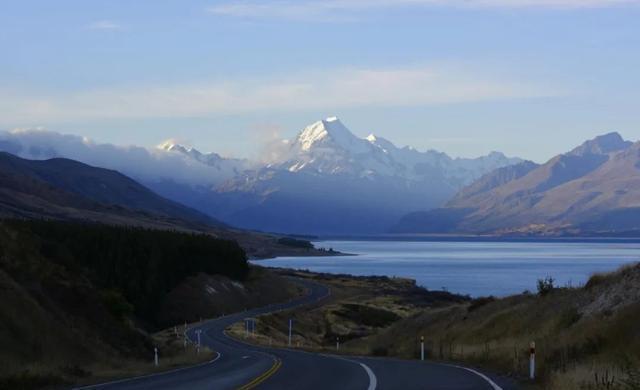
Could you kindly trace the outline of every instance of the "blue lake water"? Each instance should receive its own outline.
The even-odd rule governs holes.
[[[358,256],[314,257],[285,257],[255,262],[260,265],[303,269],[320,272],[360,275],[381,275],[414,278],[419,285],[434,290],[443,290],[474,296],[496,295],[501,296],[527,291],[536,291],[536,281],[547,276],[553,277],[558,285],[568,285],[577,286],[585,283],[593,273],[611,271],[625,264],[640,261],[640,243],[616,242],[601,243],[583,242],[417,242],[392,241],[324,241],[315,243],[317,247],[331,248]]]

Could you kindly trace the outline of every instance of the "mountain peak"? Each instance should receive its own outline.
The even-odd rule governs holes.
[[[344,149],[351,149],[363,141],[358,138],[348,129],[347,129],[337,117],[333,116],[314,123],[306,127],[297,137],[297,142],[302,151],[309,151],[314,146],[318,144],[326,144],[333,143]]]
[[[213,166],[218,164],[224,160],[221,156],[214,152],[204,154],[198,150],[192,147],[187,147],[180,144],[171,139],[170,139],[158,145],[159,149],[169,152],[181,154],[188,157],[207,165]]]
[[[157,146],[157,148],[162,150],[178,152],[188,154],[195,152],[201,154],[196,149],[182,145],[178,143],[173,139],[168,139]]]
[[[606,154],[628,148],[633,143],[629,141],[625,141],[619,133],[615,132],[611,132],[606,134],[598,136],[585,142],[571,151],[570,154],[574,155],[597,154]]]

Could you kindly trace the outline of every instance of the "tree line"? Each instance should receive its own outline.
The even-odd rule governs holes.
[[[83,223],[32,220],[20,221],[5,221],[21,233],[36,236],[40,254],[45,258],[89,279],[95,286],[105,292],[106,303],[121,315],[125,315],[129,309],[140,319],[153,326],[157,325],[158,311],[166,295],[186,278],[201,273],[223,275],[242,282],[248,275],[249,267],[245,253],[236,242],[218,239],[206,234],[156,230],[140,228]]]

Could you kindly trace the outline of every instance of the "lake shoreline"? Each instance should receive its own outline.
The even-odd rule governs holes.
[[[502,297],[534,290],[539,279],[553,277],[560,286],[575,287],[584,284],[592,274],[612,271],[625,264],[638,262],[640,258],[640,244],[625,242],[600,243],[596,242],[517,242],[401,241],[354,241],[324,241],[317,245],[330,246],[339,251],[357,254],[356,256],[332,256],[316,258],[294,256],[255,261],[262,266],[286,268],[333,274],[347,274],[357,276],[382,276],[407,278],[416,280],[417,284],[430,290],[447,291],[475,297],[492,295]]]

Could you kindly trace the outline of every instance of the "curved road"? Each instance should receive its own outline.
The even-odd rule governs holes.
[[[509,382],[466,368],[437,363],[381,358],[348,357],[318,354],[297,350],[257,347],[237,341],[225,335],[224,330],[229,326],[246,318],[318,302],[330,294],[326,286],[302,280],[298,280],[311,292],[305,296],[289,302],[258,308],[208,321],[187,331],[192,340],[196,340],[196,330],[201,330],[201,343],[218,353],[214,360],[200,365],[158,374],[86,387],[82,389],[120,390],[179,389],[248,389],[252,388],[267,389],[388,389],[474,389],[505,390],[515,388]]]

